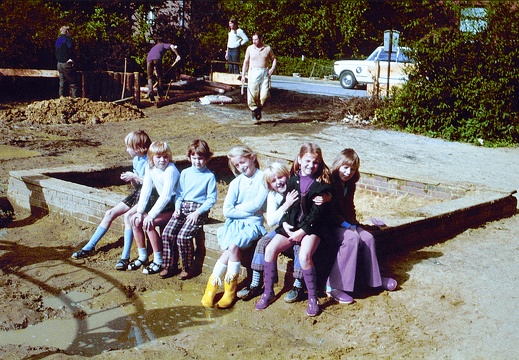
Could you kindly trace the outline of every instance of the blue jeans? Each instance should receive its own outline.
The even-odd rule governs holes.
[[[77,97],[77,90],[78,92],[76,71],[73,63],[68,62],[64,63],[58,62],[57,64],[57,68],[59,75],[59,97],[69,95],[69,91],[71,97]]]
[[[240,48],[238,47],[236,48],[228,48],[227,55],[228,56],[227,60],[230,62],[235,62],[239,63],[240,59]],[[233,74],[239,74],[240,72],[239,66],[240,65],[228,63],[229,68],[229,72]]]

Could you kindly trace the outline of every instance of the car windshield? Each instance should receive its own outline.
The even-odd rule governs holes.
[[[389,53],[384,51],[383,47],[379,47],[369,55],[366,61],[388,61],[388,59]],[[402,49],[398,49],[398,52],[392,52],[391,55],[391,61],[394,62],[396,61],[405,63],[407,62],[411,62],[411,60],[403,53]]]
[[[377,59],[378,54],[381,50],[381,48],[376,48],[378,49],[374,49],[376,50],[374,51],[367,57],[366,61],[376,61]]]

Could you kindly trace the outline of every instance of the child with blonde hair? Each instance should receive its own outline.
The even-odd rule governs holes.
[[[265,217],[267,224],[270,228],[275,228],[278,224],[283,214],[293,203],[296,199],[297,195],[294,191],[287,196],[286,200],[282,205],[283,195],[286,190],[286,180],[290,177],[290,173],[287,167],[277,162],[273,162],[264,171],[263,182],[265,187],[269,190],[267,198],[267,203]],[[250,285],[238,291],[237,296],[246,302],[261,293],[261,279],[263,271],[264,255],[265,248],[275,235],[274,229],[260,239],[256,245],[251,265],[252,270],[252,277]]]
[[[235,146],[227,153],[229,167],[237,177],[230,182],[228,192],[223,203],[223,213],[226,218],[224,225],[217,230],[218,243],[224,252],[217,261],[209,278],[206,289],[201,302],[204,307],[210,308],[214,306],[214,299],[216,292],[222,281],[222,277],[225,273],[224,284],[224,294],[217,304],[218,308],[227,308],[231,306],[235,299],[241,262],[242,251],[251,246],[253,242],[263,236],[266,232],[263,223],[263,213],[268,191],[263,184],[263,171],[259,169],[259,163],[256,154],[249,148],[245,146]]]
[[[77,259],[85,258],[93,255],[95,251],[95,247],[108,230],[115,219],[124,214],[131,214],[133,208],[137,203],[142,185],[147,161],[147,153],[151,143],[149,136],[142,130],[137,130],[126,135],[124,140],[128,154],[133,158],[133,171],[129,171],[123,172],[120,176],[121,180],[128,182],[133,186],[132,192],[124,199],[114,207],[106,211],[104,216],[101,222],[87,244],[77,251],[72,254],[72,258]],[[129,263],[130,252],[133,235],[131,225],[127,216],[124,216],[124,243],[121,258],[114,267],[118,270],[126,270]]]
[[[146,168],[142,187],[136,212],[131,218],[132,228],[138,248],[138,258],[128,265],[128,270],[136,270],[143,266],[146,266],[142,272],[147,275],[159,273],[162,269],[162,242],[155,226],[162,227],[167,224],[173,213],[174,209],[174,204],[180,173],[172,161],[172,155],[170,147],[166,142],[160,141],[153,142],[148,151],[148,165]],[[146,231],[152,247],[154,255],[153,262],[148,264],[148,256],[145,244],[145,238],[144,231]],[[152,192],[153,186],[157,189],[158,197],[153,199]],[[146,212],[146,208],[149,203],[153,204],[150,210]]]
[[[291,176],[287,183],[287,195],[294,189],[298,192],[298,199],[285,213],[281,221],[281,225],[276,230],[276,234],[265,250],[264,273],[264,292],[256,305],[256,310],[262,310],[269,306],[275,299],[273,284],[277,278],[277,258],[280,252],[284,251],[296,244],[300,244],[299,259],[308,293],[308,299],[307,316],[317,316],[320,310],[317,295],[317,279],[312,257],[325,231],[328,206],[324,204],[318,205],[313,201],[316,196],[320,196],[331,192],[330,177],[328,169],[324,161],[321,148],[313,143],[306,143],[301,148],[292,166]]]

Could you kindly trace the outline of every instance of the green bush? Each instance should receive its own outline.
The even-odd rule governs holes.
[[[379,110],[377,115],[387,126],[455,141],[461,141],[492,146],[519,145],[519,51],[515,43],[519,35],[519,14],[508,14],[506,7],[490,4],[488,10],[488,21],[489,25],[485,31],[475,34],[463,33],[452,27],[440,29],[432,32],[412,45],[417,66],[410,71],[409,80],[389,101],[387,107]]]
[[[333,60],[310,59],[308,58],[297,58],[281,56],[277,56],[278,63],[275,74],[280,75],[291,76],[295,73],[299,73],[301,77],[311,77],[322,78],[325,76],[330,76],[334,74],[333,65]]]

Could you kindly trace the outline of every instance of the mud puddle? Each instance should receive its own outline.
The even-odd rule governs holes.
[[[41,155],[41,153],[37,151],[23,149],[18,147],[6,145],[0,145],[0,160],[6,160],[18,158],[23,158],[37,156]]]
[[[41,346],[58,348],[70,354],[93,355],[108,351],[121,349],[138,348],[156,344],[162,338],[178,334],[183,328],[192,326],[205,325],[213,319],[212,311],[207,311],[199,304],[200,298],[199,289],[193,284],[186,284],[182,292],[167,289],[143,293],[131,303],[124,306],[116,306],[100,309],[87,307],[95,300],[88,294],[75,291],[65,294],[44,298],[44,306],[56,309],[65,309],[72,315],[66,319],[51,319],[35,325],[31,325],[24,329],[5,332],[0,339],[0,346],[11,344],[25,346],[41,347]],[[215,313],[224,314],[224,312],[215,310]]]

